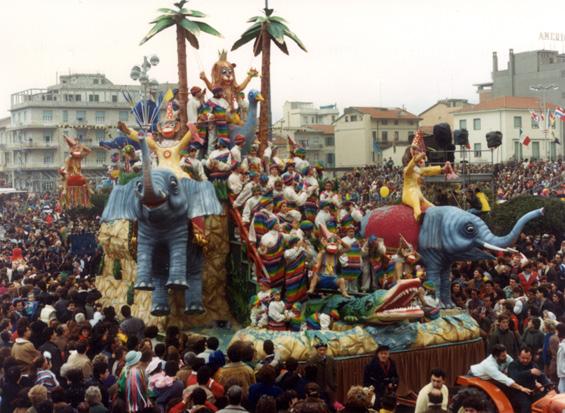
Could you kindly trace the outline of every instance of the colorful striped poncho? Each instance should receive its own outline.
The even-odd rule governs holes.
[[[227,180],[232,170],[225,170],[225,171],[217,169],[212,169],[214,170],[209,170],[209,177],[211,181],[220,180]],[[231,155],[229,150],[225,148],[221,153],[211,154],[210,155],[213,159],[223,163],[231,162]]]
[[[212,105],[212,109],[211,111],[214,116],[214,121],[216,132],[216,138],[219,139],[223,138],[225,139],[229,139],[228,126],[228,122],[226,109],[221,106],[217,105]]]
[[[261,237],[269,231],[267,227],[267,222],[270,218],[270,216],[262,210],[255,213],[253,220],[253,226],[256,236],[257,242],[260,242]]]
[[[296,302],[302,301],[306,296],[308,279],[306,269],[306,254],[303,250],[293,257],[289,257],[288,254],[285,258],[285,286],[286,292],[285,297],[287,304],[293,304]]]
[[[326,221],[326,226],[329,232],[333,234],[336,234],[337,232],[337,221],[332,217]]]
[[[361,247],[358,241],[355,241],[350,247],[350,249],[343,254],[347,257],[347,265],[342,266],[341,276],[347,281],[356,281],[359,277],[361,273]]]
[[[269,284],[271,288],[281,288],[284,283],[285,270],[284,255],[284,244],[282,235],[278,234],[278,241],[272,247],[268,247],[266,252],[260,255],[267,271],[269,280]]]
[[[144,370],[135,365],[124,369],[118,382],[119,389],[125,395],[125,399],[128,407],[128,412],[138,412],[151,405],[149,397],[148,381],[146,376]]]
[[[393,261],[387,262],[383,265],[383,262],[379,260],[373,260],[372,258],[371,262],[372,272],[378,283],[378,287],[384,289],[390,288],[394,285],[395,265]]]
[[[304,204],[302,207],[302,213],[304,217],[304,219],[314,222],[318,211],[318,206],[316,198],[312,197],[310,197]]]

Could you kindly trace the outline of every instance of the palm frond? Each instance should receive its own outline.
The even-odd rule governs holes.
[[[171,18],[165,18],[167,19],[162,19],[155,23],[155,24],[152,28],[142,40],[141,39],[140,45],[144,44],[146,42],[154,36],[163,30],[175,24],[175,21]]]
[[[193,23],[196,23],[201,31],[217,37],[223,37],[221,33],[207,23],[200,21],[196,21]]]

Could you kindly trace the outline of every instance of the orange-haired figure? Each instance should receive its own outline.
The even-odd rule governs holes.
[[[443,173],[448,174],[448,177],[453,177],[454,173],[450,162],[446,162],[444,166],[425,166],[426,156],[426,147],[424,141],[424,133],[419,129],[411,145],[407,150],[403,158],[404,169],[403,176],[403,182],[402,203],[412,208],[415,220],[419,222],[422,213],[429,207],[435,206],[431,202],[424,197],[421,188],[424,176],[430,176],[439,175]]]

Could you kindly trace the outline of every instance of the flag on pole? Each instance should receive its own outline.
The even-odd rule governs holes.
[[[519,138],[522,136],[523,132],[522,128],[519,128]]]
[[[565,109],[561,107],[557,106],[555,109],[554,114],[555,118],[556,118],[562,121],[565,121]]]
[[[527,136],[523,139],[522,143],[524,146],[528,146],[531,141],[530,137],[528,136]]]
[[[549,128],[551,129],[555,129],[555,121],[556,121],[554,112],[552,112],[548,110]]]
[[[376,153],[380,153],[381,151],[381,149],[377,141],[375,140],[373,143],[373,152]]]
[[[538,113],[533,110],[529,110],[531,116],[531,120],[534,122],[539,123],[539,117]]]
[[[164,97],[164,102],[167,103],[174,97],[174,94],[171,88],[169,88],[165,94]]]

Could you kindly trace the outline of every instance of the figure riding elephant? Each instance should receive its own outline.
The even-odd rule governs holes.
[[[171,170],[164,168],[152,168],[147,143],[143,137],[140,141],[143,155],[143,176],[133,180],[122,186],[118,185],[113,189],[101,219],[103,223],[121,219],[138,221],[137,248],[137,277],[134,285],[136,289],[153,291],[151,314],[156,315],[167,315],[170,311],[167,296],[167,288],[185,289],[185,313],[200,313],[204,311],[202,304],[202,271],[203,255],[202,248],[195,244],[191,235],[191,220],[208,215],[218,215],[222,213],[222,208],[216,196],[213,185],[207,181],[200,182],[185,178],[178,178]]]
[[[449,206],[437,206],[426,209],[421,226],[414,220],[412,209],[404,205],[393,205],[379,208],[366,215],[362,223],[362,233],[366,236],[375,235],[384,239],[385,245],[389,248],[399,247],[400,239],[403,238],[417,249],[425,265],[428,279],[434,284],[435,290],[439,292],[440,301],[443,308],[455,307],[451,299],[450,281],[449,277],[452,263],[458,261],[495,259],[487,250],[514,252],[510,247],[518,237],[523,228],[530,220],[543,216],[543,209],[530,211],[519,219],[510,233],[505,236],[497,236],[492,233],[484,221],[475,215],[458,208]]]

